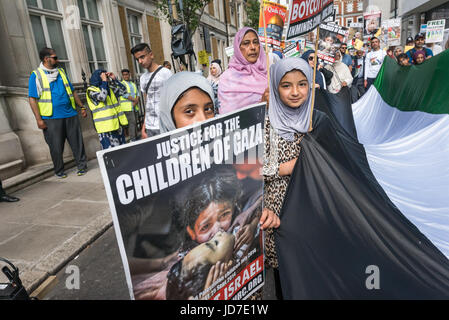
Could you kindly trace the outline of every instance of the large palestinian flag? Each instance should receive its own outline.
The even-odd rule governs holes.
[[[447,50],[421,65],[401,68],[393,59],[386,59],[373,88],[358,102],[353,105],[354,118],[360,143],[364,144],[369,164],[377,180],[393,202],[445,255],[449,258],[449,51]]]
[[[301,143],[302,148],[287,191],[281,215],[281,225],[276,234],[276,241],[282,289],[285,299],[449,299],[449,98],[449,78],[445,72],[449,67],[449,52],[444,52],[419,66],[401,67],[387,57],[373,87],[351,108],[348,89],[335,96],[321,91],[317,98],[317,109],[313,118],[313,131],[306,135]]]

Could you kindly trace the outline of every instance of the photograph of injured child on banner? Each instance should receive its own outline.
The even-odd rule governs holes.
[[[335,63],[335,54],[343,43],[347,43],[349,32],[348,28],[332,24],[323,24],[320,24],[319,35],[318,53],[317,57],[323,60],[328,63]]]
[[[263,123],[265,115],[265,104],[259,104],[194,125],[172,131],[153,138],[98,153],[119,246],[131,297],[135,299],[163,300],[168,299],[216,299],[220,300],[247,299],[264,284],[263,243],[259,222],[262,211],[263,180],[260,174],[263,155]]]

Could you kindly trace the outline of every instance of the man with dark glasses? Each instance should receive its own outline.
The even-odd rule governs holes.
[[[347,45],[346,43],[342,43],[340,47],[340,51],[342,59],[342,62],[347,65],[351,72],[352,72],[352,59],[350,55],[346,53],[347,51]]]
[[[87,115],[86,110],[68,78],[64,69],[58,67],[58,58],[54,49],[48,48],[43,48],[39,53],[41,63],[39,67],[31,73],[29,80],[29,102],[37,122],[37,127],[43,131],[44,137],[49,147],[51,156],[54,166],[55,175],[60,178],[65,178],[63,155],[65,139],[67,139],[72,150],[78,168],[77,175],[81,176],[85,174],[87,169],[87,160],[76,105],[81,109],[81,116],[86,117]]]

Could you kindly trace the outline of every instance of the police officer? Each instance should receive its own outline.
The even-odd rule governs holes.
[[[125,114],[128,121],[128,132],[130,141],[135,141],[137,136],[137,126],[135,112],[138,111],[139,93],[137,87],[130,79],[131,78],[129,69],[124,69],[121,71],[122,75],[122,79],[121,83],[125,86],[127,90],[127,94],[123,95],[120,99],[120,105],[121,109]]]
[[[90,79],[90,85],[87,90],[86,97],[89,107],[92,112],[92,116],[94,123],[102,148],[106,149],[126,143],[123,128],[127,128],[128,122],[126,116],[120,108],[119,98],[127,93],[126,88],[118,81],[113,73],[98,68],[92,75]]]

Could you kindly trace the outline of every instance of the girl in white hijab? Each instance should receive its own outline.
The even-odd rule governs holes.
[[[214,117],[214,94],[210,83],[201,75],[191,72],[179,72],[172,76],[165,82],[161,92],[161,99],[159,108],[160,114],[160,127],[161,133],[167,132],[199,122],[209,119]]]
[[[208,77],[207,80],[211,83],[214,95],[214,97],[215,113],[218,114],[220,105],[218,98],[218,94],[219,78],[222,73],[222,70],[219,64],[215,62],[212,62],[210,68],[210,72]]]
[[[209,76],[208,76],[207,80],[213,84],[219,85],[219,78],[222,72],[222,70],[219,64],[214,62],[212,62],[210,68]]]
[[[341,61],[341,55],[338,50],[335,54],[335,62],[331,65],[326,65],[325,68],[333,72],[334,76],[332,77],[330,85],[328,87],[328,91],[334,94],[339,93],[344,86],[351,87],[352,82],[353,78],[349,69],[348,66]]]

